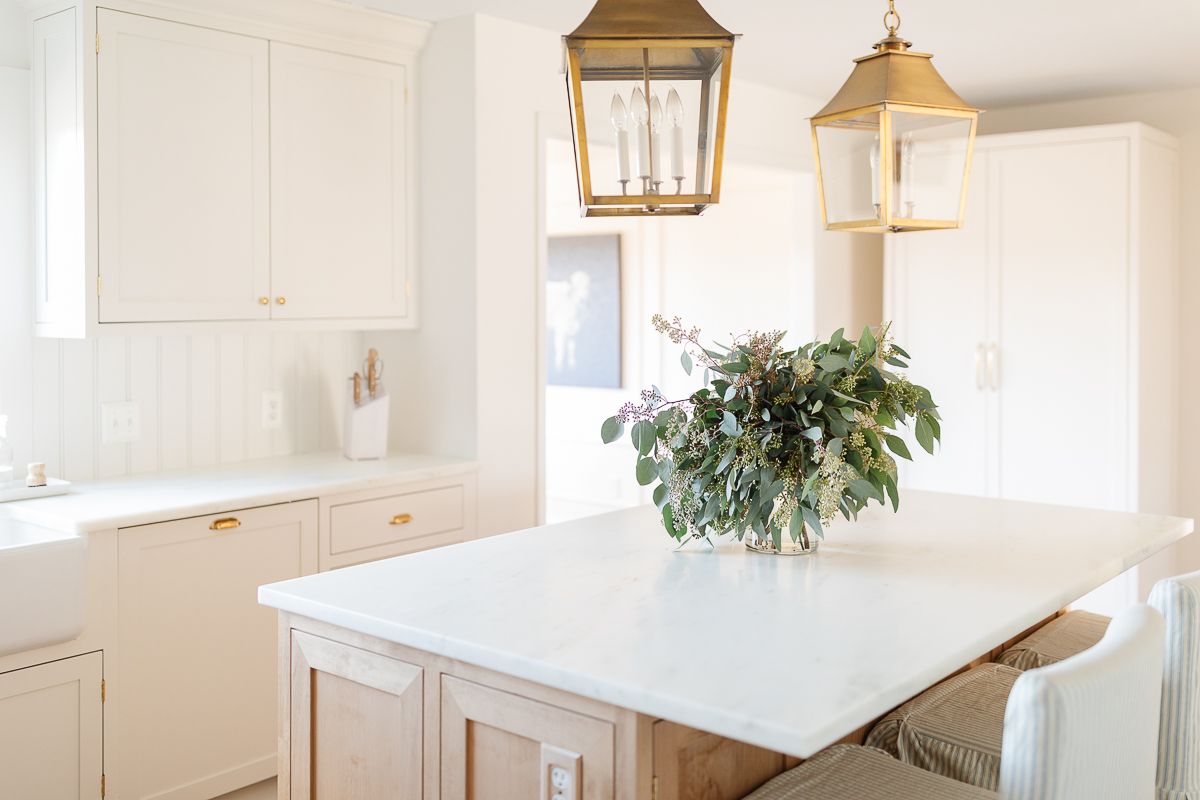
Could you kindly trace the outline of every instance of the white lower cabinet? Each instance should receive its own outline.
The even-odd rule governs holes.
[[[102,697],[103,657],[99,651],[0,674],[0,797],[24,800],[63,800],[101,798],[103,789],[103,702]]]
[[[120,698],[116,743],[122,798],[170,800],[214,797],[276,774],[276,613],[257,604],[257,587],[317,571],[317,500],[311,500],[123,529],[119,532],[118,639]]]

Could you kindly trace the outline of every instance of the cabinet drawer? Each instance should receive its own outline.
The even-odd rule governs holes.
[[[473,506],[472,484],[457,480],[451,483],[413,485],[395,488],[385,494],[379,491],[340,496],[322,500],[328,507],[322,518],[325,524],[320,555],[320,569],[331,569],[454,543],[470,538],[473,523],[470,519]]]

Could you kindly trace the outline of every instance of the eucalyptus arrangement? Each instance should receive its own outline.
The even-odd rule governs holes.
[[[670,321],[657,314],[653,319],[655,329],[683,347],[680,362],[689,376],[696,365],[704,366],[703,386],[685,399],[669,400],[655,386],[641,393],[641,403],[628,402],[602,424],[601,437],[606,444],[620,439],[628,425],[636,456],[636,479],[643,486],[659,481],[652,494],[667,532],[680,543],[731,533],[754,549],[777,553],[810,553],[838,513],[850,521],[872,500],[899,509],[895,456],[912,459],[904,439],[894,432],[913,424],[918,443],[931,454],[941,434],[940,419],[929,391],[896,372],[907,367],[908,354],[890,340],[889,325],[864,329],[857,340],[847,339],[840,329],[827,341],[816,341],[791,350],[781,347],[784,331],[745,333],[727,345],[702,346],[698,327],[686,328],[678,316]]]

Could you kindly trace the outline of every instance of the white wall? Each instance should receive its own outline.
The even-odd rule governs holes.
[[[29,111],[29,70],[0,67],[0,412],[10,415],[9,430],[19,471],[27,461],[46,461],[49,474],[74,481],[336,448],[340,441],[343,379],[358,368],[365,350],[361,333],[104,337],[87,341],[33,339],[32,331]],[[140,405],[142,436],[135,444],[102,445],[99,424],[101,402],[132,400]],[[268,431],[261,427],[261,394],[267,389],[284,392],[283,428]]]
[[[1131,121],[1140,121],[1170,133],[1180,139],[1180,184],[1186,188],[1200,183],[1200,88],[1108,97],[992,110],[981,116],[980,133],[999,133],[1026,130]],[[1188,345],[1200,338],[1200,319],[1193,310],[1200,304],[1200,227],[1186,223],[1200,215],[1200,196],[1186,189],[1181,193],[1179,218],[1184,221],[1179,232],[1181,261],[1179,303],[1181,362],[1178,366],[1181,419],[1178,472],[1179,507],[1173,512],[1200,519],[1200,463],[1192,455],[1200,445],[1200,429],[1187,423],[1195,398],[1200,390],[1200,351]],[[1145,572],[1158,575],[1200,568],[1200,537],[1193,536],[1148,566]]]
[[[0,0],[0,67],[11,67],[28,69],[30,65],[30,42],[26,32],[26,14],[19,0]]]

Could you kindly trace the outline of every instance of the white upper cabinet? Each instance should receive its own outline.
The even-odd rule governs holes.
[[[98,61],[100,323],[118,322],[268,319],[270,307],[258,301],[270,294],[268,42],[260,39],[102,9],[97,12],[101,51]]]
[[[405,66],[272,42],[270,57],[271,79],[271,206],[273,315],[278,318],[301,319],[373,317],[403,319],[408,316],[409,233],[407,229],[406,74]]]
[[[360,330],[414,327],[416,318],[411,287],[415,282],[413,93],[418,56],[429,25],[388,14],[311,0],[276,0],[234,5],[218,0],[159,5],[153,0],[110,0],[102,8],[84,1],[34,20],[36,267],[35,329],[40,336],[70,337],[197,328],[210,330],[299,328]]]

